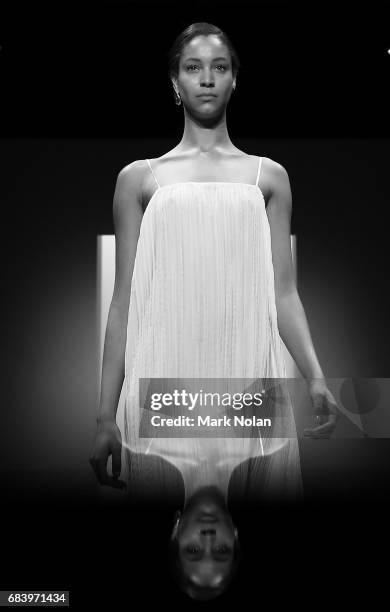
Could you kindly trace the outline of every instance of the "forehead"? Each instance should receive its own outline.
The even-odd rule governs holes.
[[[229,52],[227,46],[222,42],[218,36],[214,35],[200,35],[195,37],[187,43],[183,49],[182,55],[182,59],[186,59],[188,57],[198,57],[209,58],[213,57],[217,52],[219,56],[229,58]]]

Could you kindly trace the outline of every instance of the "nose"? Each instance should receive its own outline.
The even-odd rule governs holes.
[[[209,529],[203,529],[200,531],[201,535],[214,535],[216,534],[216,530],[211,528],[207,528]]]
[[[213,83],[212,74],[210,70],[207,70],[202,72],[201,83],[203,85],[210,85],[214,86]]]

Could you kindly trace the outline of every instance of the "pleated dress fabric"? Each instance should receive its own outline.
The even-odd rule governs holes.
[[[229,437],[231,433],[193,437],[170,437],[157,437],[149,427],[150,435],[139,435],[144,408],[139,401],[139,378],[180,378],[195,379],[229,379],[235,392],[257,387],[265,379],[286,378],[286,370],[281,339],[278,330],[270,231],[264,197],[258,185],[262,159],[260,157],[255,185],[237,182],[181,182],[160,186],[149,162],[157,187],[144,213],[141,223],[133,271],[128,318],[125,359],[125,407],[123,440],[125,447],[135,453],[156,454],[170,461],[182,471],[187,491],[191,490],[191,474],[196,465],[198,485],[200,473],[204,473],[205,483],[218,478],[216,466],[225,470],[225,476],[218,475],[226,483],[228,479],[226,473],[250,457],[259,457],[258,468],[262,483],[258,490],[261,495],[271,494],[274,488],[299,497],[302,491],[299,451],[291,402],[285,398],[271,428],[253,428],[251,435]],[[261,457],[272,456],[272,461],[262,462]],[[239,379],[247,379],[240,386]]]

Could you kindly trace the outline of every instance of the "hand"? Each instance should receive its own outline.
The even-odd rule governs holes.
[[[98,429],[89,461],[100,484],[110,486],[115,488],[122,489],[126,487],[126,483],[118,479],[121,471],[121,455],[122,443],[120,431],[115,421],[105,421],[98,424]],[[112,468],[113,476],[110,476],[107,471],[107,462],[109,455],[112,455]]]
[[[327,387],[325,380],[321,379],[313,379],[309,384],[309,391],[316,418],[317,425],[313,428],[308,428],[304,430],[304,436],[318,439],[319,438],[329,438],[334,430],[338,419],[339,419],[339,410],[333,395]]]

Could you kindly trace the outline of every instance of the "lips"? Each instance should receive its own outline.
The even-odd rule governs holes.
[[[207,523],[218,522],[219,518],[213,507],[200,507],[199,512],[196,517],[198,521]]]
[[[202,515],[198,517],[198,521],[204,523],[213,523],[218,522],[218,519],[213,515],[202,514]]]
[[[196,97],[206,98],[207,96],[207,98],[210,97],[216,97],[216,95],[214,94],[201,94]]]

